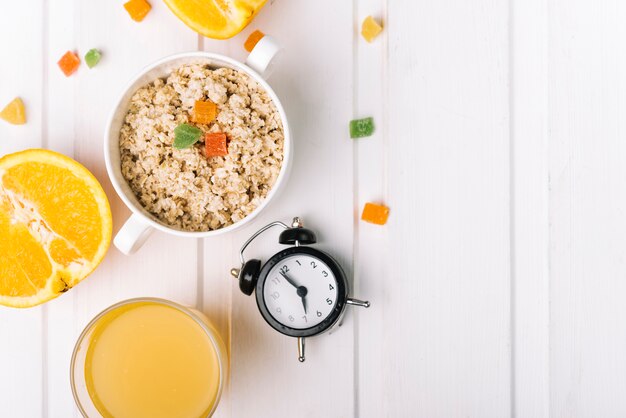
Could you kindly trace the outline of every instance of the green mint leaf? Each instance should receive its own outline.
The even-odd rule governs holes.
[[[174,129],[175,139],[173,145],[175,149],[184,149],[189,147],[196,143],[200,139],[202,135],[202,131],[198,128],[187,124],[182,124]]]

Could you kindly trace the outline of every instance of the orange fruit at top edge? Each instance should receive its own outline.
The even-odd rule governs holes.
[[[188,26],[195,31],[207,37],[217,39],[226,39],[234,36],[247,26],[247,25],[265,4],[267,0],[164,0],[170,9]]]
[[[70,158],[48,150],[34,149],[3,156],[0,160],[0,261],[0,304],[13,307],[29,307],[48,301],[73,287],[94,270],[103,258],[109,246],[112,230],[111,212],[106,195],[95,177],[84,167]]]

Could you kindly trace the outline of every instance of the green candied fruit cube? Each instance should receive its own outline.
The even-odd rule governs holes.
[[[374,133],[374,122],[372,117],[367,117],[369,118],[357,119],[350,121],[350,134],[351,138],[360,138],[370,136]]]
[[[97,65],[101,58],[101,54],[99,50],[94,48],[95,49],[90,49],[85,55],[84,59],[86,63],[89,68],[92,68]]]

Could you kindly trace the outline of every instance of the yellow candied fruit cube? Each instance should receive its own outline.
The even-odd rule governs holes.
[[[376,204],[367,202],[364,207],[361,218],[364,221],[375,224],[379,225],[383,225],[387,222],[389,214],[389,208],[383,205]]]
[[[382,26],[371,16],[369,16],[362,22],[362,28],[361,33],[365,40],[370,43],[378,36],[382,30]]]
[[[17,125],[21,125],[26,123],[25,107],[23,101],[18,97],[17,97],[9,103],[5,108],[0,111],[0,118],[12,124]]]

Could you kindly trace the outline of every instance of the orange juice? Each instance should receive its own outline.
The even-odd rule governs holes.
[[[199,321],[177,307],[154,301],[147,300],[124,304],[105,313],[93,324],[84,357],[84,384],[94,406],[103,417],[195,418],[208,416],[213,410],[219,396],[222,379],[219,354],[214,341]]]

